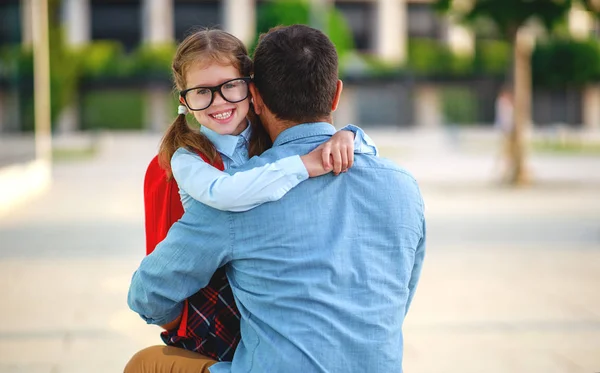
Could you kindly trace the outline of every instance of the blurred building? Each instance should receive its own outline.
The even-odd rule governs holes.
[[[120,42],[129,52],[143,44],[181,41],[192,29],[200,27],[218,27],[227,30],[249,44],[255,39],[257,12],[271,0],[61,0],[59,17],[64,25],[67,42],[72,45],[80,45],[99,40],[111,40]],[[502,83],[491,79],[474,79],[463,81],[422,80],[416,82],[407,79],[387,82],[348,81],[343,109],[339,120],[381,125],[412,125],[436,127],[446,123],[464,122],[493,123],[495,97]],[[436,13],[430,0],[308,0],[318,6],[333,6],[343,15],[351,29],[355,47],[359,53],[377,56],[380,60],[401,63],[407,61],[411,40],[434,41],[447,45],[455,53],[468,55],[473,53],[478,40],[496,38],[493,33],[476,33]],[[600,122],[600,89],[594,87],[585,91],[534,92],[533,122],[541,125],[559,123],[594,125]],[[0,45],[10,43],[31,44],[30,0],[0,0]],[[159,103],[166,98],[164,93],[155,90],[147,95],[150,101],[145,114],[150,129],[161,130],[169,120],[171,108]],[[568,21],[572,34],[584,37],[594,34],[600,35],[600,27],[582,9],[574,9]],[[67,130],[79,128],[76,111],[72,111],[70,120],[68,111],[62,119],[60,128]]]
[[[69,41],[75,44],[104,39],[118,40],[129,50],[144,42],[157,42],[176,39],[180,40],[194,27],[203,26],[224,28],[249,43],[254,37],[256,10],[270,0],[63,0],[61,17],[64,21]],[[357,49],[366,52],[374,52],[389,59],[404,59],[406,55],[406,41],[413,37],[445,40],[459,50],[469,50],[472,46],[473,35],[463,27],[451,23],[434,12],[430,0],[310,0],[334,6],[342,12],[351,27]],[[20,41],[27,43],[30,39],[28,10],[31,0],[1,0],[0,13],[4,22],[0,26],[0,44]]]

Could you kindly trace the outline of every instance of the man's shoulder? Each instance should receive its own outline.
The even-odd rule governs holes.
[[[397,176],[416,183],[415,177],[407,170],[389,159],[370,155],[356,154],[354,166],[353,166],[366,172],[383,173],[393,174]]]

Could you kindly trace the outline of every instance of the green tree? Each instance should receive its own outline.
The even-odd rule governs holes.
[[[444,0],[436,0],[436,8],[443,12],[451,14],[466,23],[475,24],[481,21],[491,23],[500,35],[512,45],[513,51],[512,73],[508,75],[513,89],[514,115],[513,126],[506,139],[509,151],[507,153],[509,170],[505,180],[512,184],[525,184],[528,180],[526,171],[524,131],[531,118],[531,64],[532,42],[523,31],[528,23],[537,20],[539,24],[548,31],[554,30],[559,24],[564,23],[570,10],[574,5],[579,4],[596,16],[600,16],[600,0]]]
[[[273,27],[280,25],[286,26],[296,24],[303,24],[318,28],[328,35],[334,45],[341,59],[351,50],[354,48],[354,44],[351,31],[343,15],[332,6],[328,6],[324,3],[320,6],[312,2],[305,0],[276,0],[276,1],[265,3],[259,7],[257,17],[257,34],[265,33]],[[250,49],[253,50],[255,46]]]

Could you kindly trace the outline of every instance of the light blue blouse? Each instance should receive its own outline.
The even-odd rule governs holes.
[[[287,157],[266,165],[230,175],[217,169],[206,162],[196,154],[184,148],[179,148],[174,154],[171,161],[173,175],[178,184],[183,206],[185,210],[193,199],[219,210],[237,212],[246,211],[267,202],[279,200],[291,189],[309,177],[306,168],[298,155]],[[248,161],[248,146],[251,133],[251,125],[247,127],[240,135],[221,135],[203,126],[200,131],[213,143],[220,154],[226,169],[233,166],[239,166]],[[349,125],[341,129],[350,131],[355,134],[354,148],[356,153],[377,155],[378,151],[373,141],[358,127]]]

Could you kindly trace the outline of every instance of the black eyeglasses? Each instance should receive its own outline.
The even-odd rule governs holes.
[[[196,111],[205,110],[213,103],[214,97],[214,93],[218,92],[225,101],[232,103],[240,102],[246,99],[249,94],[249,83],[252,79],[249,77],[242,77],[229,80],[219,85],[210,87],[200,86],[187,89],[180,92],[180,95],[184,100],[190,110]]]

